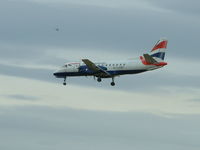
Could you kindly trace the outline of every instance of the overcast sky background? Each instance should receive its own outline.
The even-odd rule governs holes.
[[[170,0],[166,1],[162,0],[74,0],[0,0],[0,149],[5,150],[37,150],[65,149],[78,150],[119,150],[123,149],[130,150],[136,149],[145,150],[189,150],[199,150],[200,144],[200,69],[199,51],[200,27],[200,1],[196,0]],[[58,67],[69,61],[79,61],[83,58],[88,58],[92,60],[123,59],[133,58],[149,51],[160,37],[166,37],[169,41],[166,58],[169,65],[161,69],[142,74],[123,76],[116,79],[116,87],[110,87],[110,78],[99,84],[91,78],[71,78],[67,80],[69,86],[63,87],[61,79],[54,78],[52,74]],[[58,33],[55,28],[59,28]]]

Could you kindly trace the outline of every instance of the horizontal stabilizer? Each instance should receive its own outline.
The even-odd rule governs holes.
[[[154,64],[158,63],[153,57],[148,54],[143,54],[143,55],[145,59],[148,64]]]

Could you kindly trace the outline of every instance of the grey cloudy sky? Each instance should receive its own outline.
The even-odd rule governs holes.
[[[158,149],[187,150],[197,150],[200,146],[199,142],[200,136],[199,130],[200,120],[200,83],[199,79],[200,73],[199,69],[200,63],[199,59],[200,11],[200,1],[196,0],[172,0],[167,1],[161,0],[84,0],[0,0],[0,7],[0,134],[0,149],[8,150],[19,149],[23,150],[30,149],[46,150],[67,148],[73,150],[86,149],[107,149],[111,150],[126,149],[154,150]],[[61,85],[62,80],[56,79],[52,76],[54,70],[68,61],[80,60],[82,58],[89,58],[93,60],[134,58],[150,50],[160,37],[168,37],[169,43],[166,58],[169,65],[159,70],[138,75],[116,78],[117,87],[109,87],[110,80],[105,80],[100,84],[89,78],[72,78],[68,79],[69,84],[66,88]],[[58,33],[55,28],[59,28]]]

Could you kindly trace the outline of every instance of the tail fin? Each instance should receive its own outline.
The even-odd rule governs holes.
[[[156,44],[151,51],[150,55],[157,60],[164,60],[165,55],[165,51],[167,47],[168,41],[165,39],[160,39]]]

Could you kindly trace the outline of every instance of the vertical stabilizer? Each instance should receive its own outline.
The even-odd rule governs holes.
[[[150,55],[157,60],[160,60],[158,59],[163,60],[164,60],[166,48],[167,48],[168,41],[165,39],[160,39],[156,44],[151,51]]]

